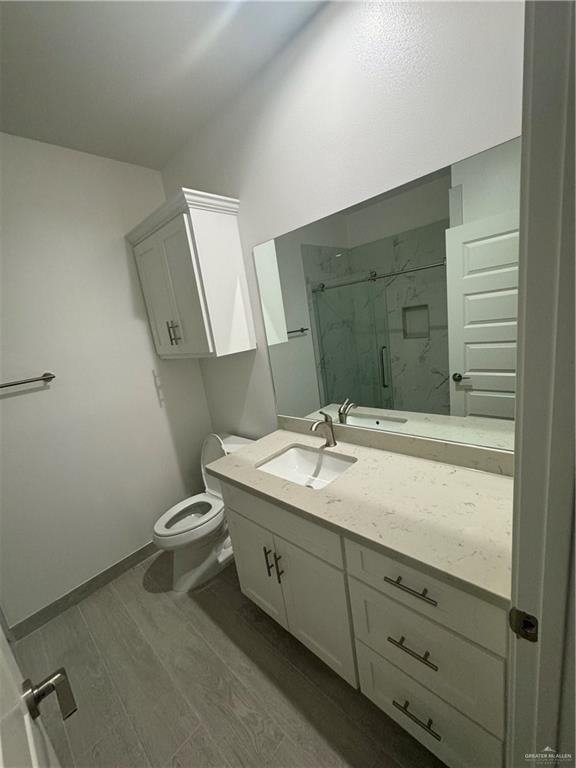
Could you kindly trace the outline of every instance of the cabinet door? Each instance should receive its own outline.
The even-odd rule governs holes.
[[[227,508],[226,513],[242,592],[286,629],[286,614],[282,590],[274,565],[274,541],[271,533]]]
[[[289,631],[329,666],[353,686],[357,685],[352,642],[351,621],[349,615],[344,572],[278,537],[274,537],[275,552],[280,556],[279,567],[283,572],[281,576]]]
[[[214,352],[213,347],[208,314],[201,286],[201,281],[186,214],[181,214],[160,229],[157,234],[161,250],[166,263],[170,279],[173,304],[173,310],[171,319],[174,324],[174,334],[175,344],[172,352],[179,354],[209,356]]]
[[[134,253],[145,302],[150,325],[157,353],[162,356],[173,352],[174,347],[170,339],[170,335],[167,324],[172,319],[173,307],[169,277],[157,234],[153,234],[135,246]]]

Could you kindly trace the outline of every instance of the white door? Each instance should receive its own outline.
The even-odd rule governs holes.
[[[209,316],[202,287],[201,274],[197,263],[188,220],[185,214],[181,214],[160,229],[156,234],[161,252],[169,273],[172,297],[172,309],[170,319],[172,324],[174,345],[171,352],[177,354],[209,356],[214,352],[211,336]]]
[[[515,404],[518,279],[518,215],[513,211],[447,229],[446,236],[450,379],[450,415],[464,416],[469,415],[513,419]]]
[[[153,234],[134,247],[134,252],[150,324],[156,349],[159,355],[170,354],[174,349],[172,333],[169,327],[173,312],[173,305],[169,278],[166,264],[160,249],[160,242],[157,234]]]
[[[241,588],[243,593],[283,626],[287,629],[286,613],[280,580],[274,557],[274,543],[272,534],[228,508],[226,514]]]
[[[33,720],[23,702],[21,694],[22,677],[4,634],[0,628],[0,768],[60,768],[60,764],[40,719]]]
[[[512,605],[526,616],[518,636],[511,634],[509,661],[507,768],[548,762],[556,766],[573,766],[575,759],[573,645],[574,574],[570,575],[570,562],[574,567],[574,401],[575,397],[574,366],[574,34],[575,10],[574,3],[557,3],[552,14],[548,2],[526,3],[526,32],[522,138],[520,308],[518,417],[516,423],[512,579]],[[541,759],[527,760],[526,754],[542,755]]]
[[[353,654],[351,630],[347,604],[345,577],[343,572],[295,546],[275,536],[274,541],[275,551],[280,557],[279,563],[289,631],[328,665],[353,686],[357,685]]]

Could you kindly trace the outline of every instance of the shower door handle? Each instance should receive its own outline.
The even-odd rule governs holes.
[[[382,388],[388,388],[388,384],[386,380],[386,364],[385,360],[387,347],[382,345],[380,352],[380,360],[381,376]]]

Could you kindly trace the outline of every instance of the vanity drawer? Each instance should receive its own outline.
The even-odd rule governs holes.
[[[230,508],[272,532],[310,552],[316,556],[338,567],[343,569],[343,560],[341,539],[339,535],[282,508],[262,498],[247,492],[232,485],[222,483],[223,497],[225,506]]]
[[[502,766],[503,754],[503,743],[459,712],[359,641],[356,642],[361,691],[369,698],[451,768],[498,768]]]
[[[349,573],[387,595],[427,617],[452,629],[502,656],[506,657],[507,637],[506,611],[466,592],[450,585],[382,553],[350,540],[345,540],[347,567]]]
[[[362,583],[351,577],[349,581],[355,635],[361,641],[500,738],[504,737],[504,715],[505,669],[504,661]]]

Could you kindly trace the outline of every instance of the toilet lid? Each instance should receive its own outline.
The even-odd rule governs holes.
[[[220,482],[215,478],[207,473],[205,470],[206,465],[226,455],[226,451],[222,440],[217,434],[210,434],[203,440],[201,459],[201,470],[205,488],[207,492],[219,498],[222,498],[222,492]]]

